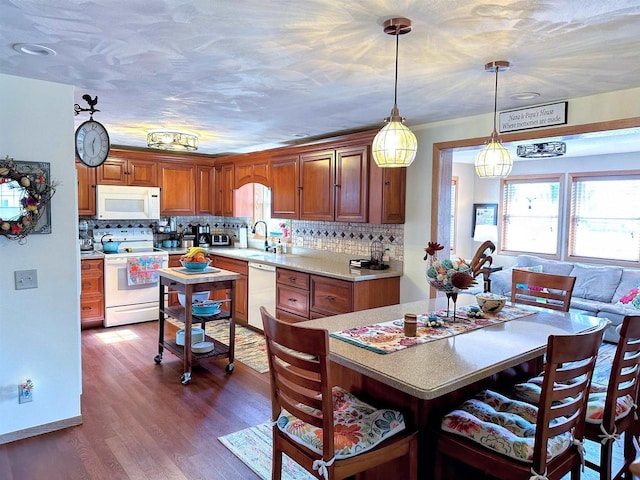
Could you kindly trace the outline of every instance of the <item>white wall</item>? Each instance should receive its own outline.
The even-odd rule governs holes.
[[[0,157],[10,156],[16,160],[50,162],[51,177],[59,183],[51,203],[52,234],[29,235],[24,245],[0,235],[0,435],[79,416],[81,384],[79,298],[79,252],[77,246],[77,202],[74,157],[74,142],[73,87],[0,74]],[[18,290],[14,289],[14,270],[37,269],[38,289]],[[35,384],[32,403],[18,404],[18,385],[27,378],[31,378]]]
[[[424,248],[430,240],[431,220],[432,160],[433,144],[477,137],[486,138],[491,133],[493,113],[484,115],[412,127],[418,142],[417,157],[408,170],[407,181],[407,203],[405,229],[404,258],[404,274],[401,280],[401,302],[405,302],[428,298],[429,291],[425,276]],[[568,100],[568,125],[577,125],[636,117],[640,117],[640,88]]]

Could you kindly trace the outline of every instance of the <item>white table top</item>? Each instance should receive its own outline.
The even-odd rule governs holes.
[[[576,334],[598,325],[603,319],[572,313],[566,313],[536,308],[537,314],[474,330],[451,337],[433,341],[388,354],[379,354],[334,338],[330,338],[331,360],[342,365],[420,399],[434,399],[508,368],[534,358],[544,353],[549,335]],[[446,307],[446,298],[440,297],[436,300],[421,301],[384,307],[307,321],[300,325],[326,329],[331,333],[358,326],[368,325],[403,318],[405,313],[425,313]],[[458,305],[475,303],[475,298],[470,295],[459,295]]]
[[[202,273],[185,273],[185,269],[182,267],[173,267],[169,268],[157,269],[158,275],[183,284],[190,284],[207,283],[231,280],[236,280],[242,277],[240,274],[233,272],[216,268],[212,268]]]

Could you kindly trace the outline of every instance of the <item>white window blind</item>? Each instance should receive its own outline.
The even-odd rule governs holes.
[[[640,261],[640,209],[638,205],[640,198],[640,174],[616,175],[600,174],[596,176],[571,176],[570,254],[574,256],[629,261]]]
[[[509,178],[501,181],[503,202],[502,225],[502,251],[508,251],[557,255],[559,247],[560,212],[561,204],[560,200],[562,185],[558,176],[532,179],[516,178]]]
[[[457,177],[453,177],[451,185],[451,199],[450,222],[450,249],[453,254],[456,250],[456,222],[457,200],[457,184],[458,180]]]

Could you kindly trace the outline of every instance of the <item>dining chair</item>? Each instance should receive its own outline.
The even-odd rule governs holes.
[[[618,329],[620,339],[615,352],[607,385],[591,384],[586,413],[585,438],[600,444],[600,459],[598,463],[586,459],[585,465],[600,473],[600,480],[608,480],[621,477],[635,460],[636,452],[633,441],[634,435],[638,433],[637,405],[640,381],[640,316],[626,316]],[[515,385],[514,392],[516,397],[534,404],[538,403],[542,376],[538,376],[524,383]],[[612,454],[613,445],[624,432],[624,466],[613,476]]]
[[[401,412],[388,409],[377,409],[363,402],[347,391],[339,387],[331,387],[329,383],[329,338],[327,330],[304,327],[278,320],[260,307],[267,346],[270,374],[273,425],[272,430],[273,446],[272,479],[277,480],[281,479],[282,457],[284,453],[316,477],[327,480],[342,479],[370,469],[400,457],[406,457],[410,479],[417,479],[417,432],[407,429]]]
[[[571,297],[575,283],[576,277],[536,272],[515,268],[513,268],[512,275],[511,302],[542,307],[567,312],[569,311]]]
[[[586,401],[597,354],[608,321],[603,321],[599,326],[581,334],[549,336],[547,346],[547,360],[545,367],[539,407],[513,399],[490,390],[484,390],[475,397],[466,401],[457,409],[444,416],[437,437],[435,468],[435,479],[442,479],[445,456],[503,480],[557,480],[570,472],[572,480],[579,480],[584,450],[582,444],[585,425]]]

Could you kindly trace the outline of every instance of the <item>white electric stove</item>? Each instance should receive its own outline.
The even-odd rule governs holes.
[[[149,228],[99,228],[93,230],[94,251],[104,252],[105,258],[104,263],[105,327],[122,325],[157,320],[159,315],[159,282],[130,285],[128,279],[127,270],[129,266],[129,259],[137,257],[144,261],[155,260],[165,269],[168,265],[168,252],[153,248],[153,231]],[[103,251],[103,242],[121,242],[116,253],[108,253]]]

